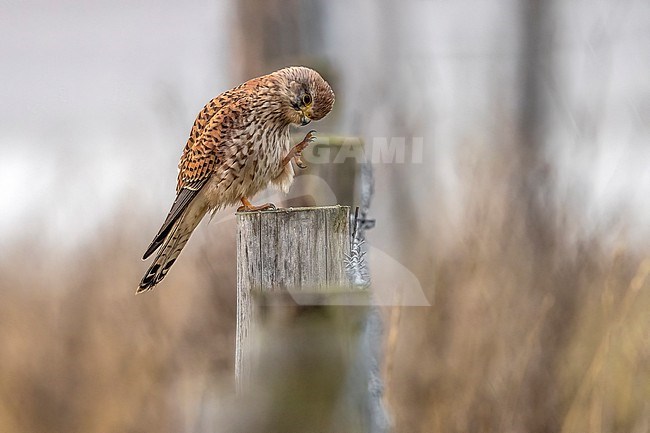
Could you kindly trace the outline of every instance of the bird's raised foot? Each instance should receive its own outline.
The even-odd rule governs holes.
[[[289,163],[292,159],[295,160],[297,166],[302,169],[306,168],[307,166],[302,159],[302,152],[311,142],[315,141],[316,137],[315,135],[316,131],[311,129],[306,135],[302,141],[297,144],[289,151],[288,155],[284,158],[283,163],[283,167]]]
[[[238,208],[236,212],[250,212],[268,210],[275,210],[276,206],[271,203],[267,203],[260,205],[256,206],[251,204],[247,198],[242,198],[241,201],[243,205]]]

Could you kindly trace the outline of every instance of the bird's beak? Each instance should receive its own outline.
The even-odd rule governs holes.
[[[311,119],[308,117],[307,117],[305,113],[302,113],[301,120],[301,126],[305,126],[311,122]]]

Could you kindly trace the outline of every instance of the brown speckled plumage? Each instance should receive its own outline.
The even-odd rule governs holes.
[[[212,99],[197,116],[180,160],[177,187],[177,196],[164,223],[144,255],[143,260],[159,249],[154,261],[140,283],[138,292],[149,290],[162,280],[176,259],[195,228],[207,212],[237,203],[255,195],[271,183],[286,192],[293,181],[294,174],[292,164],[282,162],[291,150],[289,130],[291,124],[305,124],[312,120],[319,120],[329,113],[334,103],[334,92],[316,71],[303,67],[290,67],[248,81]]]

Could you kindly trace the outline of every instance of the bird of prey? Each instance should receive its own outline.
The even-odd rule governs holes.
[[[294,173],[291,161],[302,167],[301,152],[315,138],[311,130],[300,143],[291,148],[290,125],[306,125],[313,120],[320,120],[331,111],[335,97],[330,85],[314,70],[304,67],[289,67],[248,81],[219,95],[206,104],[196,118],[180,160],[175,200],[163,224],[144,254],[143,260],[158,251],[152,264],[140,282],[137,293],[150,290],[164,278],[205,213],[242,202],[237,211],[251,211],[275,208],[269,203],[254,207],[248,199],[271,184],[286,192],[293,181]]]

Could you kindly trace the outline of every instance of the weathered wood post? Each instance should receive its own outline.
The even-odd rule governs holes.
[[[327,206],[323,207],[292,208],[258,212],[243,212],[237,214],[238,231],[237,246],[237,319],[235,369],[238,388],[244,387],[251,374],[251,339],[255,324],[255,300],[266,294],[281,293],[296,295],[303,293],[327,293],[331,291],[343,292],[350,284],[345,271],[345,257],[350,251],[349,206]]]

